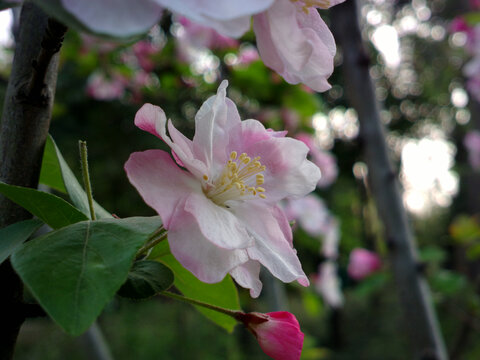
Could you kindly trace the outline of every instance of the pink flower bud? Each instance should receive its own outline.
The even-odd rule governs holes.
[[[262,350],[269,356],[276,360],[296,360],[300,359],[303,344],[304,334],[301,332],[299,324],[294,315],[284,310],[279,312],[272,312],[264,314],[255,312],[249,313],[240,313],[237,317],[254,335],[257,339]]]
[[[353,279],[357,280],[361,280],[378,270],[381,266],[381,260],[377,254],[362,248],[355,248],[350,254],[350,259],[348,267],[348,273]]]

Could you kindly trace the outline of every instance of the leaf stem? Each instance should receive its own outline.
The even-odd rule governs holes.
[[[237,320],[239,319],[239,315],[244,314],[242,311],[236,310],[232,310],[223,308],[197,300],[179,295],[168,291],[164,291],[159,294],[168,297],[187,303],[197,306],[199,306],[215,311],[219,312],[232,317]]]
[[[147,243],[138,250],[136,256],[137,259],[143,254],[155,246],[159,243],[167,238],[167,233],[163,225],[158,229],[151,235],[147,241]]]
[[[87,195],[90,214],[91,220],[96,220],[96,217],[94,207],[92,191],[89,173],[88,164],[87,148],[86,141],[79,140],[79,146],[81,161],[81,165],[83,178],[85,189]]]

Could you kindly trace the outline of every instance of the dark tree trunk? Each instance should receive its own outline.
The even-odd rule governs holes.
[[[383,222],[389,247],[389,257],[405,319],[405,326],[409,334],[415,359],[445,360],[447,356],[433,307],[428,286],[423,276],[418,270],[416,248],[405,210],[402,203],[397,179],[389,158],[383,129],[380,119],[373,83],[369,74],[369,59],[363,47],[357,12],[356,1],[349,0],[331,9],[331,18],[335,37],[343,52],[343,66],[346,93],[350,103],[357,111],[360,124],[360,139],[363,146],[365,161],[368,167],[368,179],[380,218]]]
[[[34,188],[37,187],[43,151],[49,126],[56,82],[58,63],[57,53],[60,48],[66,28],[62,25],[50,19],[36,6],[28,2],[22,7],[19,30],[12,69],[7,89],[0,128],[0,180],[7,183]],[[0,359],[11,359],[19,329],[25,318],[23,299],[23,285],[7,260],[0,267]],[[0,195],[0,228],[32,217],[29,213]]]

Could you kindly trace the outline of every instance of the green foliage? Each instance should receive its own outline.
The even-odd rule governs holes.
[[[62,173],[59,162],[57,156],[57,150],[52,138],[49,136],[46,142],[42,162],[42,166],[39,181],[39,183],[46,185],[58,191],[63,193],[67,193],[63,180]]]
[[[12,264],[22,280],[45,310],[64,330],[73,335],[79,335],[87,329],[125,281],[137,251],[161,224],[159,217],[138,218],[108,219],[93,221],[83,221],[46,234],[29,242],[12,256]]]
[[[133,299],[146,299],[166,290],[173,285],[174,280],[174,276],[171,270],[166,266],[159,262],[148,260],[144,260],[142,261],[135,262],[128,275],[127,281],[123,284],[118,293],[121,296]]]
[[[236,310],[240,309],[237,290],[229,274],[221,282],[213,284],[209,284],[202,282],[187,270],[171,255],[165,255],[155,260],[160,261],[171,269],[175,276],[174,284],[177,289],[182,292],[185,296],[210,304],[229,309]],[[199,311],[209,319],[229,332],[231,332],[237,323],[234,319],[226,315],[200,307],[196,306],[197,310]]]
[[[53,173],[43,177],[44,184],[55,188],[59,182],[59,175],[61,174],[62,181],[70,198],[76,207],[87,216],[90,214],[87,195],[66,162],[51,136],[48,136],[44,158],[47,156],[47,160],[42,166],[42,172],[46,173],[49,169],[53,169]],[[112,215],[96,202],[94,202],[94,207],[97,218],[112,218]],[[52,149],[54,149],[56,158],[51,155]],[[47,170],[43,170],[44,166],[46,166]],[[58,169],[60,169],[60,173],[58,173]]]
[[[43,222],[37,219],[31,219],[29,220],[25,220],[11,225],[4,228],[0,229],[0,264],[18,249],[24,241],[25,241],[37,230],[43,225]]]
[[[58,229],[77,222],[88,220],[86,216],[66,201],[54,195],[33,189],[24,187],[10,185],[0,182],[0,193],[24,208],[34,215],[38,217],[54,229]]]

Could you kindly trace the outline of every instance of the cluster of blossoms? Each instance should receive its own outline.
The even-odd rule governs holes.
[[[136,43],[131,47],[127,48],[119,48],[118,44],[110,42],[101,42],[89,36],[82,36],[83,43],[81,53],[84,54],[94,52],[100,59],[108,57],[112,52],[115,52],[120,63],[113,63],[109,62],[109,66],[98,69],[91,73],[87,80],[86,91],[87,95],[97,100],[106,101],[124,99],[129,94],[129,100],[136,103],[141,101],[142,97],[142,90],[150,87],[157,82],[155,75],[151,73],[155,66],[153,56],[161,51],[162,47],[161,43],[147,40],[143,40]],[[128,69],[128,72],[122,71],[119,68]]]
[[[333,71],[333,60],[336,50],[334,38],[316,9],[326,9],[345,0],[245,0],[240,2],[236,0],[226,0],[221,2],[209,0],[202,1],[194,0],[175,1],[169,0],[139,0],[133,9],[129,0],[115,0],[107,2],[91,1],[62,0],[63,7],[87,27],[97,33],[116,36],[130,36],[146,31],[161,19],[163,9],[168,9],[177,16],[181,16],[198,24],[212,28],[224,36],[238,38],[248,31],[252,19],[258,50],[264,63],[279,74],[290,84],[302,83],[317,91],[324,91],[330,88],[327,79]]]
[[[466,86],[472,96],[480,102],[480,23],[472,26],[468,24],[464,17],[456,17],[451,25],[451,31],[456,32],[461,32],[465,33],[467,38],[465,48],[471,58],[467,64],[463,68],[463,73],[467,79]],[[472,9],[476,10],[480,10],[480,4],[475,1],[470,1]]]
[[[186,139],[166,118],[161,108],[148,104],[144,105],[136,115],[135,123],[138,127],[159,137],[171,148],[175,163],[166,151],[152,150],[132,154],[125,167],[129,180],[137,189],[147,204],[159,213],[168,232],[168,241],[173,255],[200,280],[209,283],[221,281],[229,272],[238,284],[249,289],[252,296],[257,298],[262,286],[259,277],[260,265],[264,266],[275,276],[285,282],[298,281],[301,285],[308,286],[309,282],[302,269],[292,242],[292,231],[284,211],[277,205],[279,201],[288,197],[301,197],[314,190],[320,176],[320,170],[306,158],[309,148],[300,141],[285,136],[286,132],[278,132],[265,128],[258,120],[241,120],[235,105],[226,95],[227,82],[223,81],[216,95],[211,97],[202,105],[195,118],[195,135],[193,140]]]

